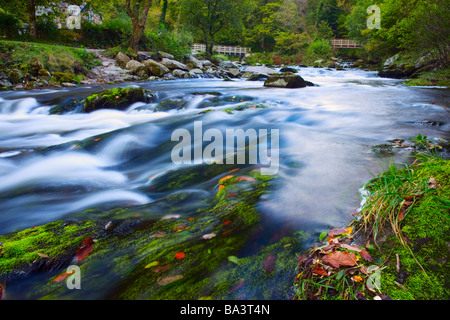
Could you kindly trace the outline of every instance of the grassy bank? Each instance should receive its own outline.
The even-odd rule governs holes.
[[[399,168],[391,164],[386,171],[368,183],[364,188],[367,192],[366,202],[350,227],[346,229],[335,229],[322,236],[322,243],[299,260],[299,274],[296,280],[297,299],[327,299],[364,300],[368,299],[389,300],[449,300],[449,264],[448,259],[450,204],[450,161],[431,156],[422,156],[410,167]]]
[[[86,76],[91,68],[98,64],[93,55],[82,48],[77,48],[44,44],[12,41],[0,41],[0,71],[5,73],[7,79],[13,84],[33,81],[37,78],[52,82],[78,82]]]
[[[450,87],[450,68],[446,68],[435,71],[426,71],[418,75],[417,78],[409,79],[403,83],[408,86],[441,86]]]

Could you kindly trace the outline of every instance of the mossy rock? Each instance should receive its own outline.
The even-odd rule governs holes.
[[[73,83],[77,83],[79,82],[75,75],[71,73],[58,72],[54,72],[53,75],[53,76],[58,82],[63,83],[68,83],[66,82]]]
[[[181,110],[185,108],[188,102],[183,100],[177,99],[167,99],[169,100],[165,100],[158,104],[159,105],[155,108],[155,112],[166,112],[172,110]]]
[[[139,102],[148,102],[153,101],[154,97],[150,91],[145,90],[141,88],[116,88],[107,90],[96,93],[90,96],[85,99],[84,112],[91,112],[102,109],[106,109],[125,110],[134,103]]]

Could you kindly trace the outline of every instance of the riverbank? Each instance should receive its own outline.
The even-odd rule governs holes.
[[[341,229],[335,229],[321,235],[320,244],[299,258],[299,273],[295,281],[296,293],[295,299],[305,300],[449,300],[449,263],[448,259],[450,206],[450,160],[445,160],[432,154],[425,155],[421,154],[411,167],[398,167],[394,164],[389,165],[388,170],[367,183],[363,189],[364,204],[349,227]]]

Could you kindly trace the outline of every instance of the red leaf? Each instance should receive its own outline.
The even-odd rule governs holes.
[[[238,194],[236,193],[232,193],[228,195],[228,198],[234,197]]]
[[[172,266],[170,265],[166,265],[164,266],[159,266],[154,269],[153,272],[156,273],[162,272],[169,269]]]
[[[273,272],[275,269],[275,263],[276,259],[275,255],[271,254],[265,260],[263,264],[264,269],[269,273]]]
[[[364,249],[362,249],[360,253],[362,259],[366,260],[367,261],[372,262],[373,260],[373,259],[368,252]]]
[[[228,220],[229,221],[226,221],[222,224],[225,226],[230,224],[232,222]]]
[[[231,294],[242,288],[245,284],[245,279],[242,279],[231,289],[230,294]]]
[[[183,252],[179,252],[175,254],[175,258],[179,260],[181,260],[185,258],[185,254]]]
[[[340,228],[336,228],[338,229],[334,229],[328,232],[328,236],[334,237],[335,236],[342,235],[340,234],[348,233],[348,230],[346,229]]]
[[[79,262],[83,261],[85,259],[92,253],[94,244],[95,244],[92,237],[88,237],[82,241],[82,245],[79,248],[76,253],[76,261]]]
[[[335,252],[330,254],[326,256],[324,256],[322,260],[326,263],[334,267],[334,268],[338,268],[341,266],[354,266],[356,265],[356,261],[357,259],[355,254],[347,252],[337,251]]]
[[[0,284],[0,300],[3,300],[5,297],[5,292],[4,285]]]

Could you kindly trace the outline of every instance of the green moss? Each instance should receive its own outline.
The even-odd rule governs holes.
[[[450,68],[445,68],[435,71],[429,71],[420,73],[417,77],[413,79],[409,79],[403,83],[407,86],[439,86],[450,87]]]
[[[41,255],[47,255],[51,261],[59,260],[63,258],[67,252],[71,252],[82,244],[80,242],[96,228],[93,222],[71,223],[56,222],[22,231],[12,235],[0,236],[0,243],[4,243],[0,247],[0,277],[4,276],[11,272],[19,272],[22,270],[28,270],[35,261],[48,259]]]
[[[418,201],[402,221],[401,235],[406,242],[406,246],[400,243],[398,237],[390,236],[380,245],[380,252],[376,257],[386,262],[387,268],[382,272],[383,292],[395,299],[435,300],[449,300],[449,277],[448,246],[450,242],[449,214],[450,208],[449,202],[450,196],[450,160],[432,159],[413,168],[416,180],[435,178],[440,187],[436,189],[429,189]],[[400,267],[400,272],[396,272],[396,260],[395,255],[399,255]]]
[[[132,104],[138,102],[145,102],[153,98],[152,94],[141,88],[113,88],[113,89],[101,91],[102,92],[95,93],[85,99],[84,112],[90,112],[101,109],[113,109],[122,110],[128,107]]]

